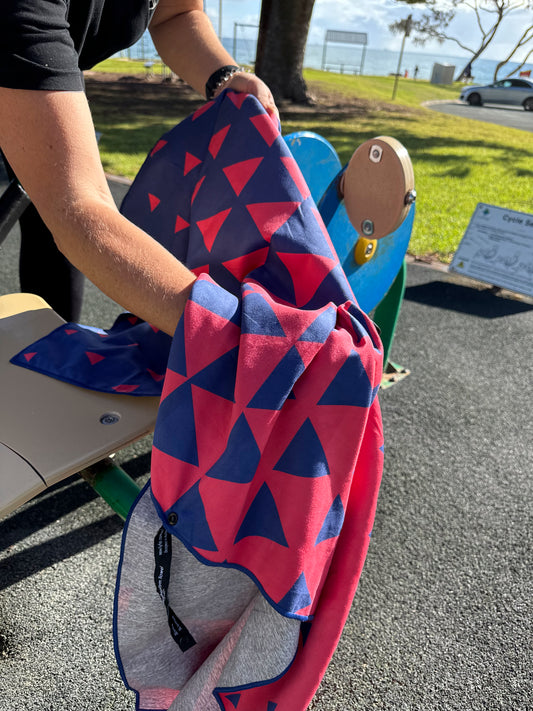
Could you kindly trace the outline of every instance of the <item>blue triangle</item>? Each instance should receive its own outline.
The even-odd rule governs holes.
[[[275,313],[270,305],[264,297],[256,293],[248,293],[244,299],[241,328],[242,333],[261,335],[286,337],[286,335]]]
[[[323,524],[315,542],[316,545],[325,540],[337,537],[341,531],[345,513],[342,503],[340,495],[337,495],[332,504],[324,520]]]
[[[199,490],[199,480],[194,485],[183,494],[172,508],[172,511],[176,513],[178,518],[175,528],[178,533],[183,535],[184,540],[194,547],[210,551],[218,551],[212,536],[206,516],[204,505]]]
[[[190,297],[192,301],[202,306],[212,312],[238,325],[240,324],[240,305],[237,297],[233,295],[215,283],[205,279],[198,279],[194,285]]]
[[[230,694],[225,696],[226,700],[227,700],[232,704],[234,708],[237,708],[239,702],[241,697],[241,693],[236,693],[234,694]]]
[[[311,630],[312,624],[312,620],[308,620],[306,621],[302,621],[301,625],[300,626],[300,630],[302,638],[302,646],[305,646],[308,637]]]
[[[318,405],[341,405],[363,407],[369,407],[372,403],[379,388],[379,385],[374,388],[372,388],[369,380],[359,355],[356,351],[352,350],[348,357],[337,373],[318,403]]]
[[[329,469],[327,459],[318,435],[309,418],[305,421],[291,441],[274,468],[276,471],[280,471],[297,476],[313,478],[329,475]]]
[[[168,363],[168,365],[173,371],[185,376],[187,375],[186,366],[185,343],[185,331],[184,324],[185,320],[183,316],[182,316],[179,321],[172,341]]]
[[[335,326],[336,320],[336,309],[332,306],[331,306],[317,317],[310,325],[302,335],[299,340],[320,343],[324,343]]]
[[[207,476],[214,478],[237,483],[250,483],[253,479],[260,460],[261,454],[244,414],[241,414],[230,432],[226,449],[218,460],[207,472]]]
[[[154,445],[159,449],[170,456],[193,465],[199,466],[194,413],[191,385],[187,382],[172,392],[160,403],[157,418],[157,423],[154,434]]]
[[[239,347],[237,346],[224,354],[215,360],[191,378],[190,382],[199,387],[234,403],[234,390],[238,359]]]
[[[278,705],[277,703],[270,701],[268,702],[267,711],[275,711]]]
[[[283,404],[289,395],[294,384],[304,371],[305,367],[296,347],[294,345],[279,363],[271,374],[256,393],[248,405],[248,407],[261,409],[280,410]]]
[[[306,607],[311,604],[312,600],[306,582],[304,573],[302,572],[298,579],[287,593],[278,604],[283,609],[289,612],[295,613],[299,610]]]
[[[235,544],[242,539],[248,536],[258,536],[269,539],[286,547],[288,546],[284,533],[279,514],[274,498],[268,486],[264,483],[251,504],[247,512],[235,539]]]

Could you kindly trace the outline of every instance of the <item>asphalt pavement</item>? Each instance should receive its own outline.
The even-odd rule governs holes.
[[[489,286],[411,262],[408,268],[408,285],[392,350],[392,359],[412,371],[407,378],[380,394],[386,439],[384,475],[370,549],[356,597],[337,652],[310,708],[314,711],[450,711],[531,711],[533,707],[532,595],[533,427],[531,404],[533,393],[533,301],[495,292]],[[0,521],[0,711],[134,711],[134,696],[124,689],[114,660],[112,636],[112,605],[122,523],[79,477],[71,478]],[[82,321],[107,327],[119,308],[88,284]],[[18,243],[15,231],[0,249],[0,293],[17,290],[16,266]],[[150,437],[117,455],[128,472],[142,483],[149,474]]]
[[[533,132],[533,112],[529,111],[525,111],[522,107],[490,104],[485,104],[482,106],[472,106],[463,103],[458,100],[454,101],[432,101],[423,103],[428,108],[443,113],[450,114],[458,117],[471,119],[526,131]]]

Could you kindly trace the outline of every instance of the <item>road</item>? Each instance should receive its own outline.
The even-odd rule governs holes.
[[[533,112],[529,112],[520,107],[493,105],[484,105],[480,107],[471,106],[467,104],[463,104],[458,101],[442,101],[426,102],[424,105],[432,110],[456,116],[495,124],[526,131],[533,132]]]

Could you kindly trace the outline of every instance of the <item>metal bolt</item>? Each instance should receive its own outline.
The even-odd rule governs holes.
[[[374,223],[369,219],[365,219],[362,223],[362,233],[368,236],[373,234],[374,232]]]
[[[121,418],[120,413],[114,412],[109,412],[103,414],[100,418],[100,423],[105,425],[109,425],[116,424]]]
[[[368,257],[373,253],[374,249],[374,242],[370,241],[366,247],[365,252],[365,256]]]
[[[369,158],[374,163],[378,163],[381,161],[383,153],[383,148],[376,144],[375,144],[370,147]]]
[[[409,205],[415,202],[417,196],[416,189],[415,191],[414,189],[407,192],[404,199],[404,203],[405,205]]]
[[[171,512],[167,517],[167,521],[170,526],[175,526],[178,520],[178,516],[175,512]]]

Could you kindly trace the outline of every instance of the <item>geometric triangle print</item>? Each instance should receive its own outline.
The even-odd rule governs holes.
[[[174,233],[176,233],[189,226],[190,223],[189,223],[179,215],[177,215],[175,224]]]
[[[227,95],[231,100],[234,105],[239,109],[241,109],[242,105],[249,95],[245,93],[237,93],[230,90]]]
[[[185,377],[187,374],[185,348],[185,318],[181,317],[179,321],[175,332],[168,363],[167,365],[169,368]]]
[[[158,423],[154,433],[154,444],[159,450],[176,459],[197,466],[199,465],[193,402],[190,382],[177,388],[166,397],[160,404],[158,412]]]
[[[246,207],[262,236],[266,241],[270,242],[272,236],[279,228],[283,226],[301,204],[299,202],[288,201],[284,202],[271,202],[250,204]]]
[[[161,139],[155,144],[155,145],[150,154],[150,158],[151,157],[168,143],[168,141]]]
[[[305,367],[296,347],[294,345],[286,354],[262,385],[248,404],[247,408],[253,408],[275,410],[280,410],[283,404],[289,395],[294,384],[304,371]]]
[[[334,306],[328,306],[325,310],[321,312],[300,337],[298,341],[307,341],[315,343],[325,343],[325,342],[335,326],[337,314]]]
[[[269,147],[271,147],[274,142],[279,135],[279,130],[277,125],[275,125],[274,121],[268,114],[264,113],[250,118],[250,120],[258,131]]]
[[[285,547],[288,547],[281,522],[278,510],[273,496],[267,484],[264,483],[251,504],[241,525],[234,542],[236,544],[245,537],[252,536],[259,536],[273,541]]]
[[[88,351],[85,352],[85,353],[89,360],[91,364],[92,365],[93,365],[105,359],[105,356],[104,356],[100,354]]]
[[[303,200],[310,196],[310,192],[306,182],[295,159],[291,156],[282,156],[281,160],[298,188]]]
[[[197,548],[209,551],[217,551],[206,516],[204,505],[199,490],[199,480],[192,487],[181,496],[171,509],[179,516],[174,528],[183,535],[188,543]]]
[[[252,271],[264,264],[268,255],[269,247],[264,247],[239,257],[222,262],[223,266],[240,282]]]
[[[241,193],[243,189],[250,179],[263,159],[262,157],[258,157],[242,161],[223,168],[223,171],[231,185],[237,196]]]
[[[326,456],[316,431],[308,417],[305,421],[292,440],[275,466],[274,470],[284,472],[295,476],[315,478],[329,475],[329,468]]]
[[[208,251],[211,251],[215,239],[223,223],[231,211],[231,207],[208,218],[197,221],[197,225],[204,239],[205,245]]]
[[[344,510],[340,496],[341,495],[337,495],[332,504],[324,520],[323,524],[315,542],[316,545],[325,540],[337,537],[340,533],[344,519]]]
[[[229,694],[225,696],[225,699],[229,701],[236,710],[237,707],[242,694],[238,693],[235,693],[233,694]]]
[[[204,368],[197,373],[190,379],[190,383],[224,399],[234,402],[235,398],[234,389],[237,367],[239,348],[238,346],[221,355]]]
[[[286,335],[277,317],[269,303],[259,293],[249,292],[244,300],[241,327],[242,334],[249,334],[284,337]]]
[[[186,175],[198,165],[202,162],[195,156],[187,152],[185,153],[184,170],[184,176]]]
[[[278,253],[279,258],[287,268],[291,275],[295,291],[296,299],[296,307],[302,307],[309,302],[322,282],[338,262],[338,260],[307,253],[302,254],[294,253]],[[305,275],[303,279],[301,275]]]
[[[379,385],[373,389],[359,355],[356,351],[352,350],[319,401],[317,405],[343,405],[368,408],[375,398]]]
[[[266,711],[275,711],[278,705],[277,703],[270,701],[269,700],[268,705]]]
[[[154,195],[150,193],[148,194],[150,205],[150,211],[153,212],[160,202],[160,199]]]
[[[291,588],[279,602],[277,607],[280,607],[285,611],[296,613],[297,611],[309,606],[312,601],[303,571],[299,577]]]
[[[230,128],[230,125],[228,125],[223,128],[213,135],[209,143],[208,149],[213,158],[215,159],[225,139]]]
[[[261,454],[244,414],[241,414],[232,429],[224,452],[218,460],[206,473],[207,477],[238,483],[249,484],[254,478],[260,459]]]

